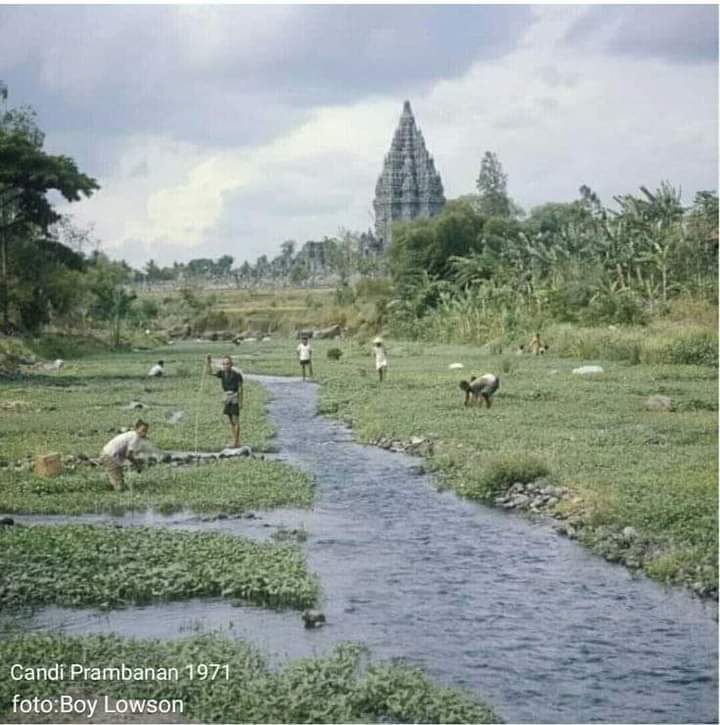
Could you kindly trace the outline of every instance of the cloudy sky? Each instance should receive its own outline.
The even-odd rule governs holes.
[[[718,188],[718,7],[710,5],[521,6],[517,5],[200,6],[116,5],[74,6],[0,5],[0,78],[9,86],[9,107],[30,104],[37,110],[48,152],[69,155],[103,187],[93,198],[64,208],[81,227],[93,224],[106,252],[141,267],[150,257],[163,264],[204,256],[233,255],[237,262],[277,253],[283,240],[305,241],[335,234],[340,226],[361,231],[371,226],[374,187],[405,99],[409,99],[449,198],[472,192],[484,151],[494,150],[509,175],[509,193],[525,210],[547,201],[572,201],[581,183],[590,185],[607,204],[615,196],[666,180],[681,188],[688,203],[697,190]]]

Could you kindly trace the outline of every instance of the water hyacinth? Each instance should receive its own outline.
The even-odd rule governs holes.
[[[274,672],[253,647],[241,642],[232,642],[218,635],[203,635],[168,642],[126,639],[111,635],[76,637],[38,634],[8,638],[0,650],[0,671],[7,672],[12,664],[21,663],[25,666],[38,666],[48,662],[81,663],[86,666],[106,667],[123,663],[131,667],[177,668],[178,679],[165,681],[103,681],[97,690],[114,698],[179,698],[184,704],[182,719],[205,722],[369,722],[494,723],[501,722],[491,708],[461,690],[437,686],[418,670],[402,665],[370,662],[362,648],[352,644],[340,645],[327,656],[290,662]],[[0,681],[0,708],[7,708],[15,693],[23,697],[54,697],[73,687],[73,682],[15,682],[3,677]],[[186,665],[200,661],[227,664],[228,677],[221,676],[213,680],[189,679]],[[84,683],[85,697],[98,696],[91,683]]]
[[[294,546],[270,544],[215,533],[167,531],[161,529],[100,527],[84,525],[62,525],[53,527],[23,526],[4,527],[0,532],[0,605],[7,608],[28,605],[41,605],[114,607],[199,597],[225,597],[270,606],[306,607],[314,604],[318,595],[318,583],[306,570],[301,550]]]

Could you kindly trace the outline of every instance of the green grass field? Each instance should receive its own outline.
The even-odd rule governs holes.
[[[182,353],[105,354],[72,361],[56,374],[44,373],[0,382],[0,408],[3,414],[3,441],[0,474],[0,511],[11,513],[119,513],[153,508],[167,513],[186,508],[199,512],[237,513],[254,508],[270,508],[283,505],[308,506],[312,499],[312,485],[307,476],[283,463],[261,460],[235,460],[175,468],[163,464],[148,468],[140,475],[130,472],[126,475],[127,490],[121,493],[111,491],[105,470],[84,465],[55,478],[38,478],[27,466],[16,468],[17,461],[47,452],[98,457],[102,446],[122,427],[131,427],[139,416],[150,423],[149,444],[162,450],[219,451],[230,442],[230,431],[222,412],[222,396],[219,381],[204,373],[204,358],[195,351]],[[260,384],[248,382],[240,418],[241,442],[260,452],[270,448],[273,432],[265,414],[266,395]],[[144,377],[149,365],[161,354],[166,357],[169,377],[162,379]],[[147,406],[140,410],[127,409],[134,400]],[[179,422],[172,422],[172,413],[183,412]]]

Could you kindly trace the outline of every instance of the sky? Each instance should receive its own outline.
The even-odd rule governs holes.
[[[407,98],[450,198],[473,192],[484,152],[494,151],[508,176],[508,192],[525,211],[543,203],[572,201],[586,183],[609,205],[613,196],[656,187],[665,180],[682,189],[684,202],[690,204],[697,190],[718,188],[718,7],[713,5],[8,5],[0,4],[0,79],[9,87],[8,108],[31,104],[46,135],[45,150],[74,158],[83,172],[97,179],[102,188],[89,200],[57,207],[83,229],[92,227],[105,252],[140,269],[151,258],[161,265],[229,254],[239,263],[278,254],[284,240],[318,240],[343,228],[362,232],[373,226],[372,206],[375,184]]]

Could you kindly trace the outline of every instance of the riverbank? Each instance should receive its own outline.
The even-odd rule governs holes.
[[[561,523],[560,530],[607,559],[641,570],[660,582],[686,587],[706,598],[717,598],[717,507],[716,368],[707,366],[630,364],[599,359],[583,361],[552,356],[502,355],[465,346],[386,341],[390,364],[387,380],[381,385],[377,380],[369,348],[352,341],[315,341],[315,379],[321,384],[320,411],[351,425],[358,441],[390,447],[397,443],[425,456],[424,465],[435,474],[440,485],[485,504],[553,516]],[[248,371],[277,374],[298,374],[293,341],[240,346]],[[464,408],[459,380],[490,371],[502,379],[492,410]],[[603,373],[586,375],[572,373],[584,364],[600,365]],[[670,410],[652,403],[653,396],[670,398]],[[339,362],[326,357],[329,348],[342,350]],[[567,493],[557,496],[556,487]]]

